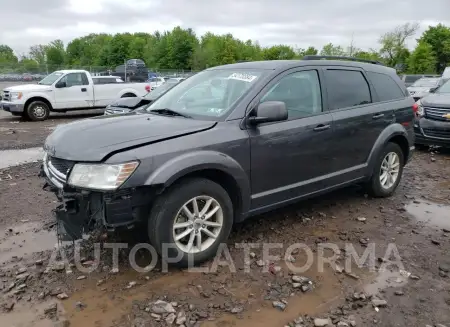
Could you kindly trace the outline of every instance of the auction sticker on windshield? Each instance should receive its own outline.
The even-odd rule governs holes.
[[[246,82],[250,82],[249,83],[255,80],[258,76],[253,75],[249,74],[239,73],[233,73],[227,78],[229,79],[233,79],[242,81]]]

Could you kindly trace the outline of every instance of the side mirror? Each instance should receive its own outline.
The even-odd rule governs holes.
[[[263,123],[281,121],[288,120],[288,112],[285,103],[280,101],[268,101],[259,104],[255,111],[255,115],[248,118],[249,123],[252,125],[257,125]]]
[[[430,93],[435,93],[438,88],[439,87],[434,87],[430,89],[429,92]]]
[[[55,86],[57,88],[63,88],[67,87],[67,86],[66,82],[62,81],[60,81],[56,83]]]

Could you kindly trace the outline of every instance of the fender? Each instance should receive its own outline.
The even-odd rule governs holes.
[[[52,109],[54,105],[52,97],[52,90],[47,90],[49,91],[37,91],[26,94],[26,95],[25,99],[21,100],[23,101],[24,105],[28,102],[34,101],[33,98],[43,98],[47,100],[50,104],[52,108],[49,109]]]
[[[201,150],[180,155],[168,161],[154,171],[146,180],[145,185],[159,185],[167,187],[180,178],[188,174],[206,169],[216,169],[225,173],[234,179],[240,191],[241,210],[244,215],[250,210],[250,184],[249,179],[245,171],[238,162],[226,154],[214,151],[205,151]]]
[[[398,123],[394,123],[385,128],[376,141],[369,155],[368,161],[368,173],[369,177],[371,176],[375,165],[376,160],[377,160],[380,153],[384,147],[393,137],[400,136],[404,137],[407,142],[408,140],[408,134],[406,130],[402,125]],[[408,149],[409,152],[409,146]]]

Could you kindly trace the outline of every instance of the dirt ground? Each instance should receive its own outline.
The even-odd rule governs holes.
[[[56,205],[53,195],[42,190],[42,183],[37,176],[40,162],[32,162],[0,170],[0,326],[28,327],[67,326],[83,327],[212,326],[229,327],[282,326],[450,326],[450,151],[435,149],[431,151],[417,151],[412,162],[405,169],[403,179],[395,195],[388,199],[372,199],[356,186],[251,219],[235,227],[227,246],[233,265],[218,265],[215,260],[204,265],[213,272],[194,272],[172,268],[166,273],[159,262],[151,272],[142,273],[131,269],[128,259],[129,250],[120,250],[119,271],[113,269],[111,250],[102,248],[100,264],[89,274],[74,266],[62,267],[57,263],[48,266],[57,245],[56,233],[52,223],[52,210]],[[42,123],[27,122],[2,114],[0,118],[0,149],[21,149],[41,146],[52,127],[81,117],[58,117]],[[305,271],[293,273],[289,266],[302,267],[309,258],[304,250],[293,251],[287,258],[264,260],[263,244],[281,244],[282,249],[270,249],[270,255],[281,254],[292,244],[303,243],[311,249],[312,265]],[[83,267],[94,266],[93,242],[93,238],[82,242]],[[374,264],[358,265],[350,250],[354,249],[360,257],[373,247],[375,251]],[[136,259],[140,267],[148,265],[153,257],[144,250],[137,252]],[[118,241],[128,243],[128,249],[140,241],[137,234],[131,233]],[[321,270],[321,250],[326,258],[335,254],[331,249],[339,252],[332,266],[326,262]],[[247,260],[244,250],[236,246],[243,243],[256,243]],[[65,244],[69,258],[74,246]],[[352,265],[345,266],[349,257]],[[227,252],[220,258],[225,261]],[[0,160],[5,153],[0,150]],[[395,258],[402,260],[393,264]]]

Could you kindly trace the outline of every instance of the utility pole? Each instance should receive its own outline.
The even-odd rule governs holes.
[[[125,59],[124,64],[125,71],[124,80],[125,82],[129,82],[127,80],[127,62]]]

